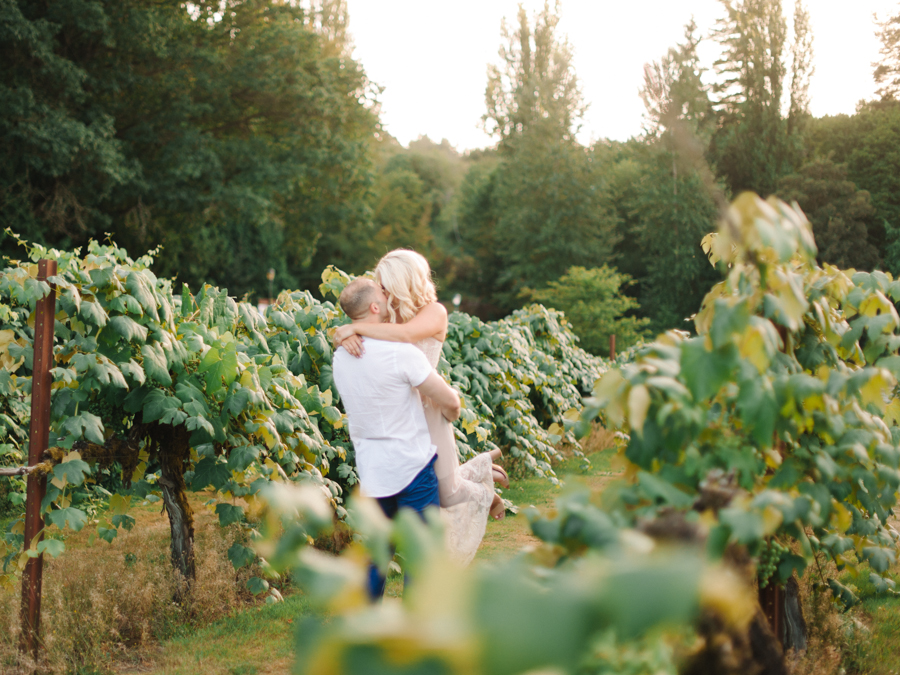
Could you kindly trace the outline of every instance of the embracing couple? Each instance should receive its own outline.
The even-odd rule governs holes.
[[[498,450],[482,454],[460,466],[452,423],[460,414],[459,395],[435,372],[448,326],[447,310],[438,302],[429,266],[423,256],[408,250],[395,250],[385,255],[375,268],[375,281],[361,277],[348,284],[340,296],[341,307],[352,321],[335,332],[334,379],[346,410],[362,493],[376,499],[387,516],[392,518],[400,508],[410,508],[420,513],[430,506],[441,506],[449,554],[465,565],[471,562],[483,537],[488,517],[503,518],[504,505],[492,486],[495,480],[508,487],[507,474],[491,462],[500,455]],[[369,591],[373,599],[383,595],[384,579],[373,566],[370,570]]]

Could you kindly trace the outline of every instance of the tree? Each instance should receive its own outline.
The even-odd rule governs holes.
[[[277,286],[314,285],[325,259],[356,269],[358,243],[372,239],[371,220],[366,196],[371,183],[370,145],[377,126],[376,93],[359,64],[350,58],[345,34],[346,6],[340,0],[316,0],[308,9],[296,3],[236,0],[227,3],[126,0],[51,0],[45,3],[3,4],[3,63],[0,85],[9,93],[0,104],[0,164],[0,209],[13,229],[52,245],[81,245],[110,231],[133,252],[164,245],[167,253],[157,259],[155,272],[197,285],[207,280],[239,294],[267,292],[266,270],[275,268]]]
[[[875,92],[883,99],[897,99],[900,92],[900,13],[897,14],[877,23],[878,27],[876,34],[881,42],[880,54],[882,59],[874,65],[874,78],[876,83],[882,86]]]
[[[650,319],[624,316],[639,307],[638,302],[620,291],[631,282],[630,278],[603,264],[596,268],[572,267],[561,277],[540,290],[526,289],[522,293],[530,300],[564,312],[574,332],[580,339],[580,346],[592,354],[601,355],[608,353],[610,336],[615,334],[617,347],[623,349],[636,343],[645,337],[645,329]]]
[[[874,215],[868,222],[868,241],[881,251],[885,268],[895,274],[900,273],[900,155],[895,151],[900,145],[900,103],[891,99],[862,104],[855,115],[841,115],[814,120],[809,127],[809,142],[815,156],[829,158],[835,163],[846,165],[846,179],[870,194]]]
[[[396,248],[413,248],[426,254],[430,252],[432,241],[430,228],[431,204],[422,181],[416,173],[398,166],[381,174],[375,183],[373,191],[376,200],[373,206],[373,220],[376,230],[375,238],[371,243],[374,255],[378,256]]]
[[[485,94],[487,111],[482,119],[487,132],[497,137],[502,148],[511,139],[535,128],[555,140],[572,140],[586,108],[572,63],[573,55],[567,39],[557,37],[556,31],[559,20],[559,2],[555,3],[551,11],[549,0],[545,0],[543,9],[534,15],[532,26],[524,9],[520,4],[517,16],[517,27],[512,31],[504,19],[502,26],[503,41],[499,53],[502,64],[488,66],[488,81]]]
[[[78,242],[109,227],[112,221],[104,207],[114,189],[136,185],[140,179],[140,168],[128,158],[124,142],[117,137],[115,119],[90,91],[95,83],[90,70],[90,55],[107,48],[113,28],[101,1],[57,0],[51,3],[5,2],[0,7],[0,127],[0,213],[5,224],[41,242]]]
[[[696,159],[700,164],[694,164],[687,153],[677,154],[667,148],[665,142],[644,142],[633,140],[625,144],[597,145],[594,150],[598,164],[606,164],[611,202],[618,216],[617,234],[618,238],[613,257],[618,270],[636,280],[626,291],[636,299],[640,307],[638,316],[649,318],[651,331],[659,332],[672,328],[687,329],[686,319],[695,312],[699,302],[717,278],[716,272],[708,263],[698,242],[713,228],[720,215],[721,186],[711,182],[711,173],[703,162],[702,154]]]
[[[501,313],[521,305],[520,293],[525,287],[538,288],[561,277],[572,264],[593,268],[607,262],[615,242],[615,215],[601,186],[600,170],[590,151],[574,143],[551,140],[541,134],[529,132],[511,142],[508,151],[489,176],[478,179],[478,190],[470,194],[467,206],[460,211],[459,218],[463,251],[470,256],[479,279],[475,293],[483,300],[489,299]]]
[[[808,90],[810,80],[815,71],[813,63],[813,38],[809,22],[809,14],[800,0],[796,0],[795,5],[793,22],[794,30],[794,40],[791,46],[791,55],[792,59],[791,70],[790,98],[787,133],[790,136],[797,132],[805,120],[810,116]]]
[[[681,126],[695,135],[708,141],[708,127],[713,120],[708,88],[701,80],[705,70],[701,66],[697,49],[701,41],[696,32],[696,25],[693,20],[685,26],[685,41],[668,50],[667,54],[658,61],[644,65],[644,84],[640,93],[645,109],[645,132],[648,138],[661,138],[666,132],[673,133]]]
[[[723,55],[713,63],[720,80],[714,84],[715,106],[719,116],[719,127],[712,139],[710,158],[734,195],[746,189],[768,195],[774,191],[779,177],[790,172],[797,161],[800,150],[797,121],[806,113],[805,102],[811,66],[811,37],[805,11],[797,0],[794,42],[792,49],[794,71],[790,86],[789,121],[782,113],[785,81],[787,74],[784,55],[787,44],[787,27],[780,0],[720,0],[727,14],[717,22],[713,35],[723,48]]]
[[[784,177],[779,181],[778,194],[781,199],[797,202],[811,222],[818,249],[817,259],[822,263],[829,263],[843,269],[850,268],[871,271],[881,263],[880,249],[870,241],[869,230],[873,225],[874,210],[868,192],[859,189],[848,179],[845,165],[839,165],[828,159],[816,159],[805,165],[796,173]]]

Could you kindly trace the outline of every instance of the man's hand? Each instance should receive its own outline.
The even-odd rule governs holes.
[[[432,401],[440,410],[443,415],[448,421],[453,422],[459,417],[461,407],[458,393],[453,389],[433,370],[426,380],[416,387],[421,394],[429,397]]]

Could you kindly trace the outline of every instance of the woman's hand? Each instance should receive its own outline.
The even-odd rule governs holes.
[[[353,334],[341,341],[340,346],[353,356],[359,358],[364,354],[363,339],[360,335]]]
[[[333,337],[334,347],[341,346],[344,341],[350,337],[356,334],[353,324],[346,324],[336,328]]]

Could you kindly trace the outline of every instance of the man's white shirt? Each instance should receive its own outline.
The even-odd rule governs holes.
[[[354,444],[356,463],[362,490],[366,495],[377,498],[391,496],[403,490],[428,463],[436,452],[429,433],[420,396],[414,388],[422,384],[433,371],[424,354],[411,344],[384,341],[365,338],[365,352],[361,358],[354,357],[341,347],[336,350],[333,362],[334,380],[346,410],[350,436]]]

